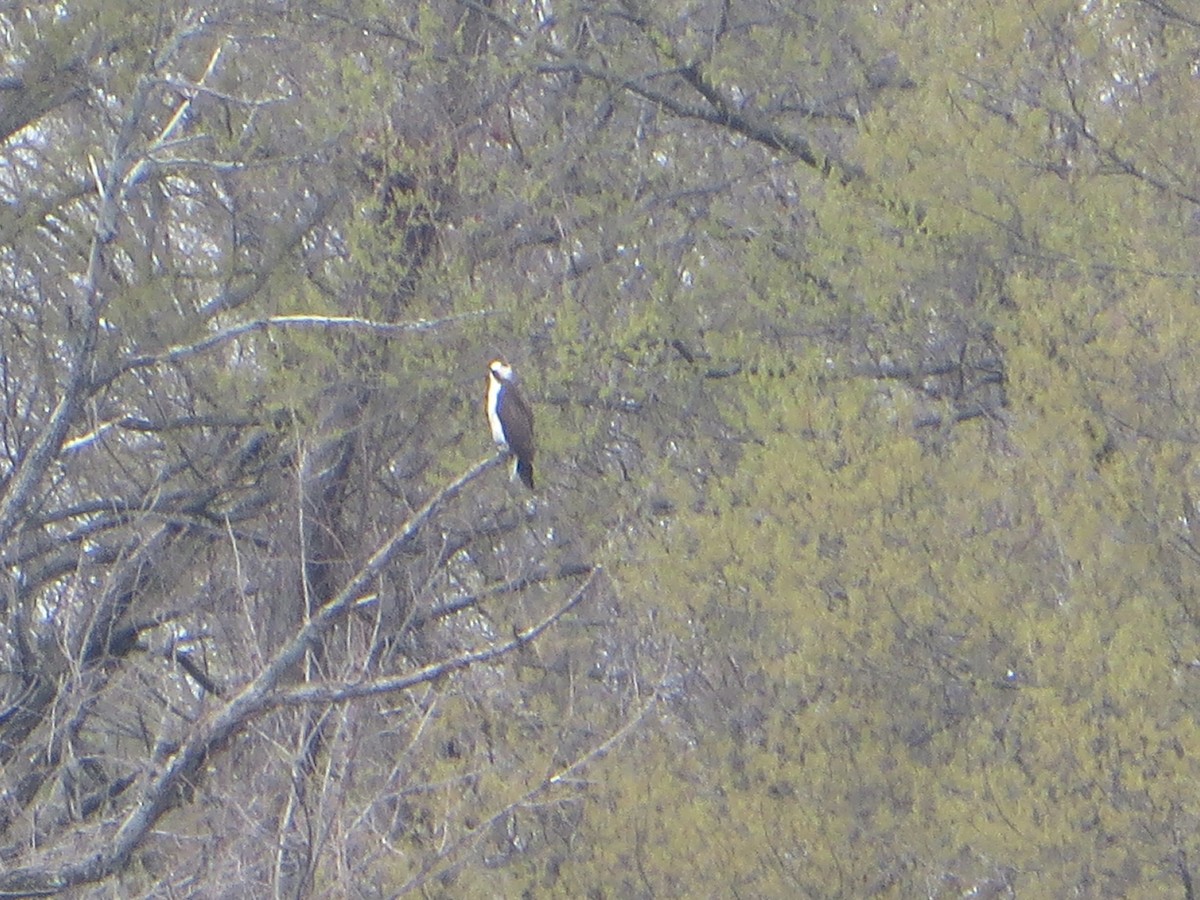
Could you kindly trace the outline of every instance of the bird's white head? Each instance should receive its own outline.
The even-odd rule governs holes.
[[[514,373],[513,368],[501,359],[497,358],[492,361],[489,365],[489,370],[492,376],[499,381],[504,382],[511,382],[514,378]]]

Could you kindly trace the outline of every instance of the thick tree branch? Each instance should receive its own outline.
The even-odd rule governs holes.
[[[382,322],[358,317],[293,314],[272,316],[227,327],[195,342],[172,346],[158,353],[135,356],[124,361],[121,366],[122,372],[168,363],[180,362],[252,333],[278,328],[347,330],[387,335],[435,330],[449,324],[472,320],[497,314],[492,310],[478,310],[428,320],[420,319],[409,322]]]

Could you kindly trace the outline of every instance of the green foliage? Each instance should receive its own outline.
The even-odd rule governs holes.
[[[1195,560],[1178,520],[1181,492],[1190,498],[1197,386],[1189,365],[1196,329],[1177,217],[1188,209],[1140,176],[1106,177],[1105,159],[1075,159],[1063,170],[1055,135],[1067,106],[1044,47],[1029,48],[1026,14],[1011,7],[926,11],[906,61],[921,86],[872,112],[857,150],[878,189],[813,192],[814,228],[785,255],[778,235],[735,247],[719,227],[708,231],[705,255],[725,254],[720,274],[698,269],[693,296],[738,296],[714,310],[724,326],[704,338],[712,357],[747,361],[745,377],[708,384],[724,419],[754,436],[732,466],[699,486],[674,486],[679,512],[639,550],[641,564],[621,570],[628,589],[654,604],[696,678],[657,732],[638,741],[635,768],[611,761],[595,804],[586,846],[564,879],[574,893],[706,895],[719,871],[722,891],[772,896],[954,895],[1002,887],[1056,895],[1077,889],[1168,894],[1179,886],[1174,854],[1191,850],[1195,810],[1178,792],[1200,774],[1187,750],[1196,728],[1187,672],[1196,647]],[[922,340],[956,328],[985,329],[1003,353],[1008,408],[954,428],[951,438],[931,444],[912,429],[923,403],[911,380],[828,377],[854,364],[856,338],[889,364],[923,359]],[[849,342],[784,353],[786,378],[762,375],[780,356],[755,325],[771,319],[819,334],[842,322]],[[1145,118],[1113,151],[1146,160],[1131,144],[1156,131]],[[1112,113],[1101,106],[1090,120],[1105,147]],[[1048,79],[1040,106],[1018,98],[1035,79]],[[831,285],[823,295],[797,276],[815,270]],[[1155,105],[1132,104],[1130,115],[1149,115]]]

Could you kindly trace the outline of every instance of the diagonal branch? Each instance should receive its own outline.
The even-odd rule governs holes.
[[[546,796],[559,787],[574,782],[586,766],[607,754],[610,750],[629,736],[663,700],[667,693],[664,689],[667,680],[665,674],[646,700],[622,726],[603,740],[587,749],[571,761],[550,773],[514,801],[507,804],[462,837],[440,850],[427,865],[397,891],[396,896],[402,896],[422,886],[438,873],[437,864],[453,857],[461,859],[465,853],[478,845],[497,823],[516,810],[546,802]]]
[[[331,683],[311,684],[278,692],[273,696],[270,705],[328,704],[406,690],[421,684],[431,682],[453,672],[481,663],[491,662],[529,644],[581,603],[601,569],[594,567],[586,569],[588,576],[569,598],[532,626],[517,631],[510,640],[490,645],[480,650],[468,651],[403,675],[342,684]]]

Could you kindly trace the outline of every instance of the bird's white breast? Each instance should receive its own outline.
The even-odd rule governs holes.
[[[500,393],[502,389],[502,385],[496,377],[492,376],[489,380],[488,386],[487,407],[488,418],[493,438],[496,444],[507,449],[507,442],[502,424],[499,417]]]

